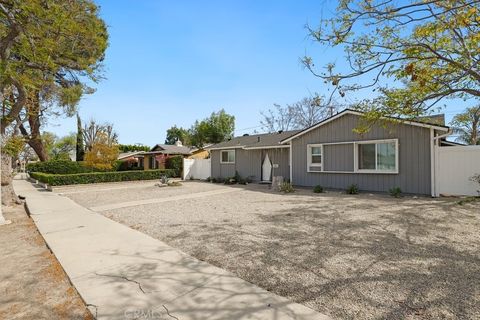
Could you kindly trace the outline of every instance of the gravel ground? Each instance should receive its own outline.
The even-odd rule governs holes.
[[[92,315],[68,280],[62,268],[54,256],[47,247],[43,239],[22,206],[2,207],[5,218],[11,220],[11,224],[0,227],[0,319],[20,319],[24,320],[51,319],[69,319],[82,320],[93,319]]]
[[[109,217],[164,241],[196,257],[228,270],[246,280],[338,319],[480,319],[480,202],[457,205],[455,199],[405,198],[396,199],[385,195],[364,194],[352,196],[334,192],[314,194],[309,190],[298,190],[292,194],[273,193],[266,186],[250,185],[246,187],[235,186],[237,192],[200,198],[131,207],[102,212]],[[102,201],[128,201],[138,189],[132,190],[110,190],[106,195],[75,194],[69,195],[79,203],[90,204],[94,197],[101,197]],[[149,196],[159,196],[163,192],[192,192],[232,187],[187,181],[181,188],[148,191]]]
[[[86,207],[98,206],[115,203],[156,198],[164,198],[186,194],[223,189],[224,185],[206,184],[208,183],[183,182],[181,187],[161,187],[155,186],[159,181],[134,182],[107,184],[72,186],[57,188],[54,191],[69,197],[78,203]]]

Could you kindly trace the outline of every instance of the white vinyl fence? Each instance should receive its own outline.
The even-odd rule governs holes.
[[[183,159],[183,179],[186,180],[193,178],[194,179],[206,179],[211,176],[211,159]]]
[[[435,147],[436,157],[436,175],[435,184],[436,196],[443,195],[466,195],[473,196],[478,195],[478,190],[480,189],[480,185],[470,180],[473,175],[480,174],[480,146],[453,146],[451,147]]]

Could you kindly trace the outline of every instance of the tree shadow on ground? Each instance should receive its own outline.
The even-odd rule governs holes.
[[[198,257],[235,273],[241,277],[262,287],[318,310],[343,319],[400,319],[405,318],[432,319],[441,318],[464,319],[480,318],[480,253],[479,220],[472,209],[456,206],[451,201],[422,198],[395,199],[384,196],[353,196],[337,194],[328,195],[316,195],[297,197],[286,196],[283,200],[287,208],[257,215],[257,221],[240,225],[224,223],[208,225],[178,236],[186,239],[176,239],[182,249]]]

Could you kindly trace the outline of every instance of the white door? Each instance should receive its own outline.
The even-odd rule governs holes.
[[[266,155],[263,162],[262,169],[262,180],[265,181],[271,181],[271,177],[272,165],[269,158],[268,154],[266,154]]]

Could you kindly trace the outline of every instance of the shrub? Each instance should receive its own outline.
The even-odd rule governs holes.
[[[174,170],[175,174],[175,177],[180,177],[183,167],[183,157],[181,156],[174,156],[166,159],[165,166],[166,169],[169,169]]]
[[[400,197],[402,192],[400,187],[392,187],[394,188],[390,188],[389,191],[390,195],[396,198]]]
[[[284,182],[280,185],[279,190],[282,191],[280,192],[291,193],[295,191],[291,183],[287,182]]]
[[[30,176],[34,179],[38,180],[52,186],[75,184],[87,184],[92,183],[113,182],[160,179],[164,175],[172,176],[175,173],[171,170],[164,169],[160,170],[148,170],[142,171],[138,170],[132,171],[104,172],[96,172],[73,174],[52,174],[36,172],[30,173]]]
[[[237,179],[236,181],[235,177],[232,177],[224,179],[224,184],[228,185],[232,185],[237,183]]]
[[[357,194],[359,193],[359,189],[357,184],[351,184],[351,185],[347,187],[346,192],[348,194]]]
[[[99,170],[96,170],[87,166],[82,162],[76,162],[68,160],[54,160],[50,161],[40,162],[31,163],[27,164],[27,172],[39,172],[53,174],[72,174],[93,172]]]
[[[316,185],[313,190],[314,193],[323,193],[324,191],[323,187],[320,185]]]

